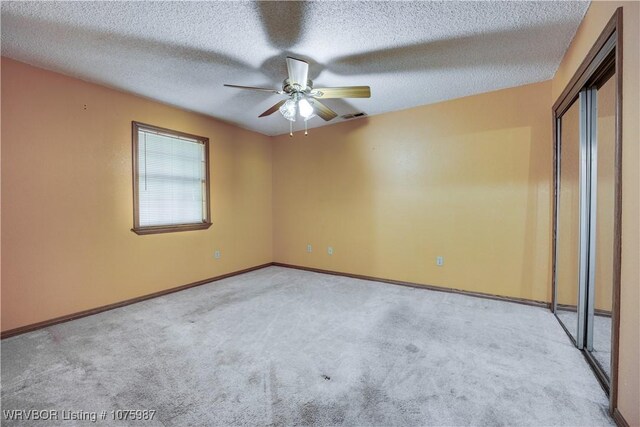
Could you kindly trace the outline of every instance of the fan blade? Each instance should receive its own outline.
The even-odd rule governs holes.
[[[224,84],[224,86],[229,87],[241,89],[245,89],[257,91],[268,92],[280,94],[284,92],[278,90],[266,88],[253,87],[249,86],[242,86],[238,85]]]
[[[279,110],[278,109],[287,101],[286,99],[280,101],[264,112],[260,115],[259,116],[259,117],[263,117],[268,116]]]
[[[289,79],[289,83],[292,85],[296,84],[300,86],[301,90],[305,90],[307,88],[309,64],[305,61],[290,57],[287,57],[286,60],[288,72]]]
[[[312,100],[312,104],[317,115],[326,121],[329,121],[336,117],[337,117],[337,113],[336,113],[325,105],[316,99]]]
[[[352,86],[350,87],[343,87],[321,88],[316,88],[311,92],[311,96],[318,98],[324,99],[333,98],[371,98],[371,92],[369,86]]]

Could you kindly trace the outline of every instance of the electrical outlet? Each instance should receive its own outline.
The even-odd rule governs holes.
[[[333,251],[333,247],[328,247],[327,251],[328,255],[333,255],[334,249]]]
[[[221,257],[221,251],[219,250],[215,250],[214,254],[214,258],[216,259],[220,259]]]
[[[444,264],[444,258],[441,256],[437,256],[436,259],[436,265],[439,266],[443,266]]]
[[[310,253],[312,252],[312,246],[313,245],[309,244],[307,246],[307,252]]]

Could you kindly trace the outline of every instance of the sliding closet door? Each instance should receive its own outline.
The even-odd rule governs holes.
[[[553,311],[573,342],[583,353],[604,389],[610,393],[610,411],[616,407],[620,293],[621,225],[622,193],[621,180],[622,148],[621,131],[622,109],[622,69],[621,42],[622,8],[618,8],[553,107],[555,170],[554,178],[555,192],[553,282]]]
[[[615,163],[616,149],[615,132],[616,78],[615,74],[590,89],[592,101],[592,111],[593,120],[591,132],[591,184],[591,234],[590,273],[588,307],[587,349],[609,381],[611,375],[612,309],[614,270],[614,243],[615,205],[616,201],[615,180],[616,174]]]
[[[581,165],[580,124],[580,100],[578,97],[558,120],[557,125],[558,138],[557,151],[557,200],[556,261],[555,314],[576,343],[580,335],[578,331],[580,298],[583,291],[579,290],[580,276],[580,236],[581,194],[580,175],[582,171]]]

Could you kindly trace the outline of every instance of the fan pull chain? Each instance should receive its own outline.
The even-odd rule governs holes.
[[[289,136],[292,137],[293,137],[292,127],[292,123],[294,122],[290,121],[289,120],[290,126],[290,131]]]
[[[304,121],[305,125],[305,131],[304,135],[307,136],[308,136],[307,124],[307,120]]]

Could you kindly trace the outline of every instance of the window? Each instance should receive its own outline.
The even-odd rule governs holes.
[[[134,207],[134,226],[132,230],[138,234],[146,234],[205,229],[211,227],[209,203],[209,142],[207,138],[161,128],[132,121],[133,183]]]

